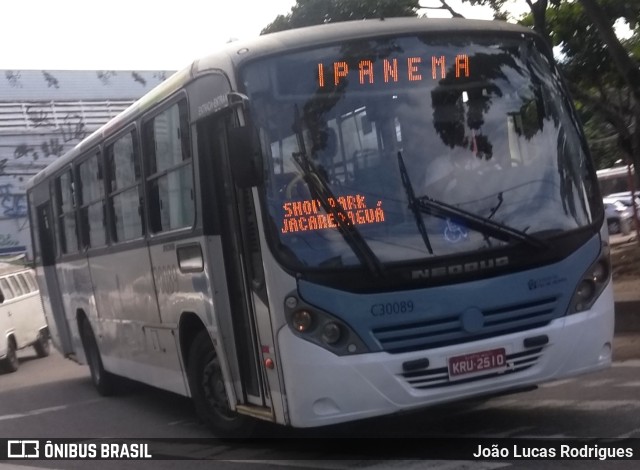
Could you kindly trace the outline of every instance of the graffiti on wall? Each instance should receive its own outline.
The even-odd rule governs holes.
[[[54,156],[58,157],[64,154],[65,148],[58,138],[51,138],[40,143],[40,146],[33,146],[26,143],[18,144],[15,148],[13,155],[15,159],[26,157],[36,160],[42,157]]]
[[[18,71],[8,70],[5,72],[5,76],[11,87],[16,88],[22,88],[21,77],[21,73]]]
[[[2,139],[0,135],[0,176],[12,176],[29,177],[34,175],[41,170],[54,159],[61,156],[78,142],[85,138],[89,133],[83,117],[75,113],[68,113],[59,121],[57,127],[46,111],[41,110],[27,109],[29,119],[33,126],[42,129],[43,133],[36,136],[22,136],[26,140],[21,140],[9,147],[2,144]]]
[[[12,236],[11,234],[0,234],[0,246],[1,248],[10,247],[14,247],[19,245],[19,241],[15,240]]]
[[[50,73],[46,71],[42,71],[42,73],[46,82],[48,87],[53,87],[57,89],[59,88],[59,83],[57,79]]]
[[[64,154],[71,146],[62,137],[35,136],[29,141],[19,141],[19,143],[9,146],[0,144],[0,187],[2,186],[4,182],[1,177],[19,177],[21,181],[34,175],[43,169],[56,158]],[[70,139],[70,143],[77,139]]]
[[[23,193],[16,193],[13,188],[14,188],[13,183],[0,184],[0,218],[18,218],[27,216],[27,206],[26,195]]]
[[[91,132],[127,106],[127,102],[142,94],[144,90],[166,79],[170,72],[156,71],[152,75],[146,72],[91,71],[90,76],[94,81],[93,88],[98,92],[95,98],[76,88],[78,79],[67,71],[33,71],[3,70],[0,74],[0,89],[5,95],[1,112],[2,131],[0,135],[0,255],[15,249],[29,250],[30,240],[27,214],[26,181],[71,149]],[[88,77],[87,71],[79,72],[77,77]],[[114,89],[113,95],[103,88]],[[83,80],[88,89],[90,80]]]
[[[30,236],[26,219],[5,219],[0,221],[0,255],[16,254],[25,252],[30,244]]]
[[[97,71],[96,73],[98,78],[102,83],[105,86],[110,84],[111,82],[111,78],[117,75],[117,72],[113,71]]]
[[[64,115],[59,126],[56,123],[50,116],[50,111],[44,109],[36,105],[30,105],[26,107],[26,112],[29,122],[35,127],[48,127],[57,128],[65,143],[77,140],[82,140],[87,134],[86,126],[83,117],[77,113],[68,113]]]

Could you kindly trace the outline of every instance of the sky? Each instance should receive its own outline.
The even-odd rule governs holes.
[[[188,66],[193,60],[206,55],[231,39],[247,39],[258,36],[261,30],[279,14],[287,14],[296,0],[43,0],[2,0],[0,4],[0,69],[11,70],[43,69],[48,70],[177,70]],[[490,8],[472,7],[457,0],[448,0],[451,6],[468,18],[492,19]],[[423,5],[437,5],[440,1],[422,0]],[[523,6],[527,8],[524,0],[514,0],[515,5]],[[429,9],[429,17],[437,14]]]
[[[206,55],[230,40],[257,37],[262,29],[274,20],[277,14],[288,14],[296,0],[0,0],[0,69],[9,70],[178,70],[188,66],[193,60]],[[459,0],[447,0],[453,8],[468,18],[491,20],[493,11],[487,7],[474,7]],[[515,19],[528,10],[526,0],[510,0],[507,9]],[[444,11],[422,10],[432,17],[446,17],[451,15]],[[440,5],[439,0],[421,0],[421,5]]]
[[[0,69],[13,70],[43,69],[48,70],[72,69],[105,70],[177,70],[188,66],[192,60],[206,55],[231,39],[247,39],[258,36],[261,30],[279,14],[287,14],[296,0],[52,0],[3,0],[0,4]],[[487,8],[462,6],[460,0],[450,0],[450,4],[469,18],[491,19],[491,12]],[[439,4],[438,1],[422,0],[422,5]]]

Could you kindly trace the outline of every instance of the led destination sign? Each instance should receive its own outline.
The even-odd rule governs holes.
[[[281,233],[286,234],[333,228],[337,227],[333,212],[328,214],[324,212],[320,201],[316,199],[309,200],[285,202],[282,206],[284,213],[281,229]],[[363,225],[385,222],[385,215],[382,205],[382,201],[377,201],[376,207],[368,207],[365,196],[358,194],[354,195],[341,196],[336,199],[328,198],[329,205],[342,208],[342,212],[337,215],[353,225]]]
[[[356,83],[363,86],[384,83],[395,83],[402,79],[411,82],[419,82],[429,80],[445,79],[452,75],[457,79],[470,77],[469,56],[465,54],[457,54],[453,60],[453,66],[451,70],[447,70],[447,59],[444,55],[427,58],[415,56],[404,59],[393,58],[375,62],[369,59],[358,60],[357,65],[353,65],[356,61],[336,61],[330,64],[317,63],[318,86],[321,88],[337,86],[347,78],[351,78],[350,83]]]

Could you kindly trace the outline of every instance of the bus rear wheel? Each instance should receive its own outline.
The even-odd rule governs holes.
[[[86,359],[89,366],[92,381],[99,394],[103,396],[108,396],[113,394],[115,390],[115,377],[104,369],[99,349],[93,332],[88,320],[81,321],[81,330],[82,340],[85,352]]]
[[[187,370],[192,399],[198,415],[219,438],[231,437],[251,437],[255,431],[257,424],[253,418],[241,415],[230,409],[227,397],[220,363],[207,331],[202,330],[195,338],[189,350]]]

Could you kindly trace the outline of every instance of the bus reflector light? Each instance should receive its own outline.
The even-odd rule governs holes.
[[[312,323],[312,316],[310,312],[306,310],[299,310],[293,313],[292,320],[293,326],[296,331],[301,332],[305,332],[311,327]]]
[[[274,361],[270,358],[266,358],[264,362],[266,368],[272,370],[274,369],[275,365]]]
[[[329,322],[324,325],[322,336],[323,341],[329,344],[335,344],[340,340],[341,336],[341,330],[339,325],[334,322]]]
[[[298,306],[298,300],[296,297],[290,296],[285,299],[285,303],[286,307],[292,309]]]

